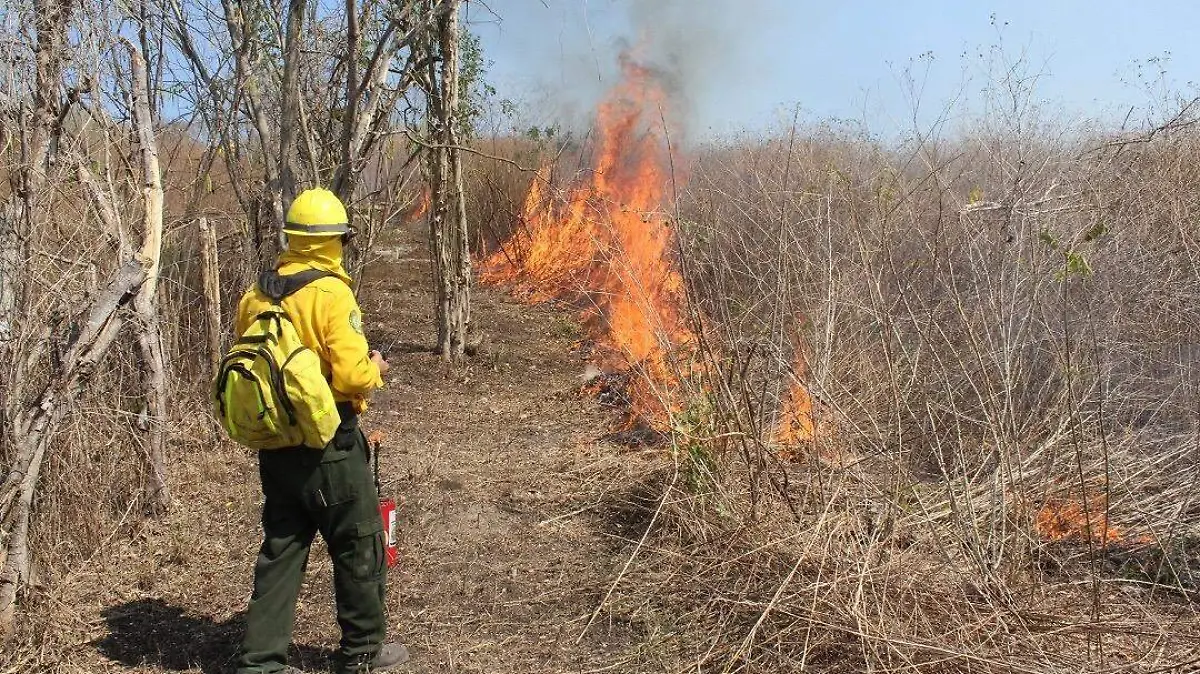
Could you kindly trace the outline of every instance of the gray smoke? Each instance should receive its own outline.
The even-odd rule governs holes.
[[[755,47],[754,32],[767,17],[766,0],[627,0],[632,32],[633,58],[655,69],[670,99],[672,109],[685,129],[693,128],[701,121],[698,117],[699,109],[713,102],[712,98],[730,90],[731,80],[751,76],[745,56]]]
[[[763,64],[755,62],[756,33],[770,16],[770,5],[782,0],[559,0],[555,5],[557,34],[545,41],[553,45],[532,58],[556,64],[542,71],[548,75],[534,98],[542,114],[581,132],[591,125],[596,105],[609,89],[621,81],[621,55],[628,55],[636,64],[651,69],[669,98],[670,120],[674,132],[702,131],[705,124],[714,121],[711,114],[739,83],[754,77]],[[510,16],[506,21],[521,21],[518,16]]]

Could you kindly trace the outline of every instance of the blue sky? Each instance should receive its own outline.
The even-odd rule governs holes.
[[[949,101],[957,101],[950,123],[982,110],[987,85],[996,83],[1004,65],[1021,61],[1020,73],[1036,81],[1035,98],[1048,116],[1074,123],[1093,119],[1110,126],[1119,125],[1133,106],[1133,124],[1160,112],[1163,93],[1193,96],[1192,78],[1200,80],[1200,2],[1168,0],[1152,3],[1064,0],[985,2],[940,0],[816,2],[805,0],[488,0],[486,7],[472,1],[468,9],[471,28],[481,37],[486,57],[494,62],[489,75],[500,96],[522,102],[527,118],[548,122],[559,116],[582,118],[615,77],[615,60],[621,46],[644,32],[651,44],[665,44],[685,70],[686,105],[695,131],[720,133],[778,125],[797,104],[806,120],[846,119],[864,122],[876,133],[889,134],[912,126],[913,113],[903,81],[908,67],[922,92],[918,124],[931,124]]]

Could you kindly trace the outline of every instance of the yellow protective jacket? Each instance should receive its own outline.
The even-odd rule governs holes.
[[[284,299],[281,304],[291,319],[302,342],[320,357],[323,374],[330,383],[336,402],[352,402],[356,411],[365,412],[370,393],[383,385],[378,367],[369,359],[369,349],[362,327],[361,311],[349,285],[350,279],[342,264],[342,245],[338,237],[289,237],[288,251],[281,255],[277,269],[281,275],[290,275],[309,269],[319,269],[335,274],[315,280]],[[245,292],[239,303],[236,324],[237,335],[242,335],[257,315],[271,306],[271,301],[256,286]]]

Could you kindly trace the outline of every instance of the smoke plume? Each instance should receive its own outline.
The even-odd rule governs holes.
[[[556,117],[556,121],[581,131],[590,127],[597,104],[622,77],[622,62],[625,58],[652,72],[667,96],[666,114],[674,134],[703,133],[704,127],[715,120],[722,101],[739,84],[754,78],[763,65],[755,62],[755,34],[769,17],[768,4],[778,0],[614,0],[602,3],[569,1],[564,5],[553,55],[547,51],[544,55],[559,64],[557,76],[542,85],[546,110]]]

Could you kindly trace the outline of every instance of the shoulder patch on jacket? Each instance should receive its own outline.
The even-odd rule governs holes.
[[[349,315],[349,324],[354,331],[359,334],[363,334],[363,330],[361,312],[357,309],[353,309]]]

